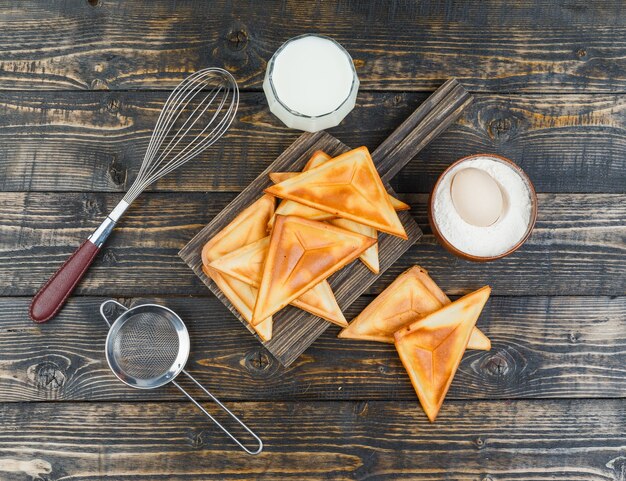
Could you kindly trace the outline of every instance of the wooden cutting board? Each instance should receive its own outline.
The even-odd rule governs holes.
[[[300,172],[315,150],[322,150],[333,157],[351,149],[326,132],[319,132],[314,134],[306,133],[299,138],[226,207],[179,252],[180,257],[189,265],[196,274],[245,326],[256,336],[252,329],[212,280],[202,272],[201,250],[204,244],[235,218],[246,207],[263,195],[263,190],[271,185],[268,173],[289,171]],[[387,181],[405,165],[420,149],[458,117],[463,107],[469,103],[471,96],[454,80],[450,80],[423,103],[372,155],[373,159],[389,193],[397,197]],[[336,273],[328,279],[340,307],[344,310],[369,288],[372,283],[421,237],[422,233],[409,212],[397,212],[408,236],[408,241],[379,232],[379,249],[380,273],[376,276],[358,259]],[[326,329],[331,324],[305,311],[289,306],[274,315],[273,338],[267,342],[260,341],[284,366],[288,366],[308,348]]]

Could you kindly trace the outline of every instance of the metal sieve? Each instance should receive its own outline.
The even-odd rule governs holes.
[[[166,307],[155,304],[142,304],[129,309],[114,300],[107,300],[100,305],[100,313],[109,327],[105,351],[107,361],[111,370],[119,380],[132,387],[142,389],[154,389],[169,383],[173,384],[240,447],[249,454],[259,454],[263,448],[262,440],[224,405],[184,369],[190,350],[190,341],[187,329],[181,318],[174,312]],[[258,448],[253,451],[247,448],[184,389],[174,379],[182,372],[258,442]],[[125,311],[111,323],[104,312],[104,308],[109,302],[118,306]]]

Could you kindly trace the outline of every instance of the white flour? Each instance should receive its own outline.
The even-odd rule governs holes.
[[[484,156],[468,160],[451,169],[441,180],[434,194],[433,213],[434,219],[441,234],[448,242],[461,251],[471,255],[482,257],[496,256],[506,252],[519,242],[525,234],[529,225],[531,213],[531,197],[530,192],[523,178],[512,168],[497,159]],[[469,167],[474,167],[485,171],[490,174],[499,185],[502,191],[504,199],[504,212],[494,225],[486,227],[480,227],[469,224],[462,219],[454,207],[450,191],[451,183],[456,172]]]

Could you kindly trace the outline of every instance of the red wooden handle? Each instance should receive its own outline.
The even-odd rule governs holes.
[[[34,322],[42,323],[47,321],[56,315],[87,270],[100,249],[89,240],[85,240],[81,245],[46,283],[39,291],[32,300],[29,311],[29,315]]]

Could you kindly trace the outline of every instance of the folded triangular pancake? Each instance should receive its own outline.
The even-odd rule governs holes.
[[[287,215],[297,216],[313,220],[320,220],[318,221],[329,220],[335,218],[335,215],[289,200],[285,200],[281,202],[276,210],[275,215],[269,223],[270,230],[277,215],[289,216]]]
[[[350,232],[324,223],[292,216],[277,216],[270,238],[270,244],[264,267],[259,293],[253,313],[253,322],[259,322],[278,311],[295,299],[355,259],[375,242],[373,238]]]
[[[210,267],[222,273],[239,280],[254,287],[259,287],[261,281],[263,268],[269,247],[270,237],[265,237],[231,252],[217,259],[210,263]]]
[[[268,195],[264,195],[242,211],[239,215],[204,245],[201,256],[204,265],[208,265],[214,260],[245,245],[267,236],[266,226],[269,220],[274,214],[275,206],[275,198]]]
[[[205,274],[211,278],[247,322],[251,322],[254,304],[256,300],[257,290],[232,278],[222,275],[216,271],[209,268],[211,262],[227,253],[266,236],[266,227],[269,220],[274,215],[275,200],[272,196],[264,195],[244,210],[224,228],[204,245],[201,255]],[[272,339],[273,319],[269,317],[252,327],[264,342]]]
[[[377,232],[373,227],[364,225],[347,219],[343,219],[339,218],[328,221],[330,224],[341,228],[377,239]],[[373,273],[378,274],[380,269],[379,267],[378,246],[378,242],[369,248],[358,257]]]
[[[389,199],[395,211],[403,211],[410,210],[410,205],[409,205],[402,201],[390,195],[389,194]]]
[[[270,236],[245,246],[217,259],[210,264],[211,268],[218,271],[222,274],[254,287],[258,288],[261,282],[264,263],[268,252]],[[291,304],[306,311],[323,318],[342,327],[346,327],[348,324],[336,300],[328,282],[324,280],[292,301]]]
[[[421,266],[413,266],[400,275],[353,320],[348,327],[340,332],[338,337],[348,339],[366,340],[390,343],[394,342],[393,334],[400,329],[440,309],[450,303],[449,299]],[[489,340],[478,328],[474,328],[468,349],[490,350],[491,346]]]
[[[302,171],[307,171],[322,165],[333,158],[322,150],[316,150],[312,155],[305,165]]]
[[[331,156],[320,150],[314,152],[303,168],[303,172],[319,166],[331,159]],[[301,172],[273,172],[269,174],[271,181],[277,183],[281,182],[287,179],[300,173]]]
[[[409,376],[423,408],[431,422],[435,420],[467,346],[472,331],[490,293],[489,285],[467,295],[395,333],[395,344],[401,360]]]
[[[295,215],[314,220],[328,220],[336,217],[326,212],[289,200],[282,200],[279,205],[275,215]],[[322,151],[316,151],[305,166],[302,172],[306,171],[324,164],[333,159]],[[300,172],[273,172],[268,175],[275,184],[299,175]],[[409,210],[411,206],[388,194],[389,199],[395,211],[400,211]],[[272,229],[274,217],[273,216],[268,225],[268,229]]]
[[[274,183],[279,183],[292,177],[298,174],[298,172],[270,172],[269,174],[270,180]]]
[[[290,304],[324,319],[341,327],[347,327],[348,323],[336,300],[335,296],[330,285],[327,280],[323,280],[312,288],[305,292],[297,298],[292,300]]]
[[[294,215],[314,220],[326,220],[334,218],[335,216],[314,208],[309,207],[299,203],[283,199],[279,204],[277,211],[270,221],[268,226],[271,230],[276,215]],[[331,157],[323,151],[319,150],[314,152],[303,168],[303,172],[319,166],[331,159]],[[270,179],[275,183],[280,182],[276,176],[280,177],[284,180],[291,175],[298,175],[300,172],[284,172],[282,173],[270,173]]]
[[[279,183],[292,178],[299,174],[299,172],[273,172],[269,174],[269,176],[273,183]],[[395,211],[401,211],[410,210],[410,206],[402,201],[390,195],[389,194],[389,199]],[[290,201],[283,201],[286,202],[292,202]]]
[[[362,224],[369,225],[378,230],[407,239],[406,233],[390,201],[381,179],[377,172],[367,148],[360,147],[339,156],[324,164],[266,189],[267,193],[283,198],[295,201],[340,217],[346,218]]]
[[[314,153],[301,172],[304,172],[324,164],[333,159],[323,151],[319,150]],[[289,179],[299,174],[300,172],[273,172],[269,174],[270,179],[275,183],[279,183]],[[389,199],[395,211],[402,211],[411,209],[409,205],[394,197],[389,194]],[[291,202],[283,200],[281,203]],[[285,216],[290,214],[281,214]],[[297,213],[290,215],[298,215]],[[307,218],[312,218],[310,217],[303,216]]]
[[[222,274],[215,270],[203,265],[203,272],[212,279],[241,315],[249,324],[249,325],[259,336],[265,342],[271,340],[273,332],[273,320],[271,316],[255,326],[251,324],[252,312],[258,293],[257,289],[238,280]]]
[[[268,175],[274,184],[279,183],[292,178],[299,174],[299,172],[273,172]],[[401,211],[410,210],[410,206],[402,201],[390,195],[389,194],[389,199],[395,211]],[[285,202],[294,202],[292,201],[282,201]]]

